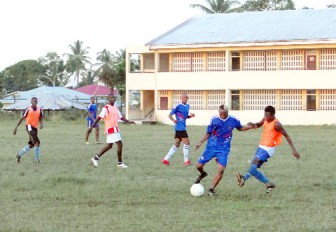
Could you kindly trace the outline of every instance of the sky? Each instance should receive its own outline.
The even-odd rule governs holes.
[[[143,45],[153,39],[192,17],[196,15],[205,14],[199,9],[190,8],[190,4],[199,4],[206,5],[205,0],[107,0],[5,0],[0,2],[0,26],[1,30],[0,41],[0,71],[20,61],[28,59],[37,59],[45,55],[49,52],[55,52],[62,57],[66,53],[71,53],[69,46],[78,40],[83,42],[84,47],[88,47],[89,55],[94,63],[97,53],[105,49],[113,53],[129,46]],[[293,0],[297,10],[305,6],[316,9],[325,8],[329,4],[336,4],[336,0]]]

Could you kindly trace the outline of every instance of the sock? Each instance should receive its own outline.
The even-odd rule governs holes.
[[[250,174],[260,181],[264,183],[266,183],[270,180],[268,178],[263,175],[263,173],[261,173],[261,172],[257,170],[257,165],[255,164],[251,164],[250,169],[248,171],[249,175]]]
[[[176,152],[177,148],[174,144],[170,149],[167,154],[164,158],[165,160],[169,160],[174,154]]]
[[[99,160],[99,156],[97,155],[95,155],[94,158],[95,160]]]
[[[189,145],[184,145],[183,147],[184,161],[185,162],[189,160]]]
[[[27,145],[27,146],[22,149],[22,150],[18,152],[18,156],[22,157],[24,154],[28,152],[31,148]]]
[[[35,160],[40,160],[40,148],[36,146],[34,147],[35,155]]]
[[[245,181],[249,179],[251,175],[250,173],[246,173],[243,177]]]

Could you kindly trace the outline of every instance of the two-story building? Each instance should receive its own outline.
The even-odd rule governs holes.
[[[193,17],[142,46],[127,47],[126,100],[126,116],[132,120],[152,120],[164,123],[171,123],[168,117],[170,109],[180,101],[181,92],[188,92],[191,111],[197,116],[188,121],[188,125],[206,125],[212,116],[217,113],[218,105],[225,104],[229,106],[231,114],[238,117],[243,123],[261,120],[265,106],[272,105],[276,107],[276,114],[283,124],[292,125],[309,125],[336,124],[336,9],[326,9],[316,10],[307,10],[271,11],[221,14],[207,14]]]

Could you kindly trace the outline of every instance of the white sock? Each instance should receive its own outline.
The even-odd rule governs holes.
[[[170,149],[167,154],[164,158],[165,160],[169,160],[174,154],[178,148],[174,145],[170,148]]]
[[[188,161],[189,159],[189,145],[184,145],[183,148],[184,162]]]

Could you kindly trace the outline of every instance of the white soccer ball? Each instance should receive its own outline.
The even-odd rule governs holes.
[[[192,196],[198,197],[203,195],[204,193],[204,187],[199,183],[197,184],[193,184],[190,189],[190,192]]]

